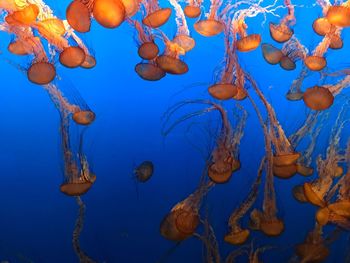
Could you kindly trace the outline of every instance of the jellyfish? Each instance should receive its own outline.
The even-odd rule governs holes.
[[[194,233],[193,236],[197,238],[201,241],[202,241],[205,247],[206,251],[206,262],[219,263],[221,262],[221,259],[219,251],[219,247],[215,234],[213,227],[210,224],[208,218],[207,218],[203,220],[200,220],[204,228],[204,233],[202,234]]]
[[[309,203],[321,207],[325,207],[326,203],[325,198],[330,190],[334,180],[334,178],[339,177],[342,173],[342,168],[338,168],[340,163],[344,162],[344,158],[342,154],[340,154],[339,144],[341,132],[343,128],[347,121],[343,121],[344,115],[344,106],[343,106],[332,130],[330,135],[329,144],[327,148],[325,160],[319,155],[316,161],[318,176],[316,179],[311,182],[304,183],[304,193]]]
[[[198,188],[190,195],[185,199],[175,205],[171,210],[163,219],[160,225],[160,232],[163,237],[169,240],[176,241],[181,241],[186,239],[190,237],[194,234],[196,229],[199,224],[200,220],[199,215],[199,211],[201,204],[203,198],[214,185],[214,183],[210,181],[205,180],[205,176],[202,176]]]
[[[127,19],[127,20],[131,25],[135,27],[137,34],[135,38],[138,48],[138,55],[143,59],[147,60],[151,60],[155,59],[158,55],[159,51],[159,49],[157,45],[154,41],[154,36],[149,28],[145,26],[141,25],[141,23],[136,20]]]
[[[296,255],[300,258],[301,262],[321,262],[325,260],[329,255],[329,250],[326,245],[326,243],[322,236],[322,227],[320,226],[316,223],[314,229],[308,233],[308,234],[304,242],[305,243],[298,244],[295,249],[295,251]]]
[[[304,94],[301,89],[302,84],[305,79],[308,75],[309,71],[307,67],[304,64],[303,67],[298,77],[294,80],[293,81],[286,95],[286,98],[291,101],[298,101],[303,99],[303,94]]]
[[[5,17],[5,21],[10,25],[15,26],[31,26],[36,20],[39,13],[39,9],[37,5],[33,4],[28,5],[22,9],[13,12],[9,14]]]
[[[264,43],[261,46],[262,51],[264,59],[270,64],[274,65],[280,63],[280,61],[283,55],[282,51],[279,49],[270,44]]]
[[[79,207],[79,211],[78,216],[75,223],[75,227],[73,233],[73,237],[72,241],[74,250],[80,262],[89,263],[94,263],[95,261],[93,260],[81,249],[79,240],[84,223],[84,219],[85,211],[86,208],[80,196],[76,196],[76,201]]]
[[[257,176],[246,199],[240,204],[240,206],[235,209],[230,216],[228,224],[229,228],[229,232],[225,235],[224,240],[226,242],[233,245],[240,245],[246,242],[249,237],[250,233],[249,229],[242,229],[240,222],[239,222],[252,206],[255,202],[258,195],[258,189],[260,185],[261,181],[261,177],[266,159],[264,157],[262,161],[261,161]]]
[[[239,123],[236,130],[232,129],[227,113],[222,106],[208,100],[197,100],[191,101],[192,100],[178,103],[171,107],[165,114],[165,119],[162,131],[164,135],[169,134],[175,126],[186,120],[196,116],[216,110],[219,112],[222,120],[222,124],[215,148],[212,150],[208,168],[208,176],[214,183],[227,183],[231,177],[233,172],[240,168],[240,162],[238,159],[238,147],[243,134],[243,129],[246,117],[243,117]],[[178,110],[184,106],[195,103],[201,105],[206,105],[209,107],[184,116],[168,127],[171,116]]]
[[[290,27],[294,25],[296,21],[294,13],[294,6],[291,2],[290,0],[284,0],[284,4],[288,10],[288,13],[282,19],[278,24],[270,22],[269,27],[271,37],[276,41],[280,43],[283,43],[287,41],[291,38],[294,33],[293,29]]]
[[[350,188],[349,184],[350,180],[350,173],[349,168],[346,173],[333,187],[330,191],[327,196],[327,200],[331,200],[335,195],[337,191],[338,193],[336,200],[332,202],[328,202],[326,207],[321,208],[317,211],[316,215],[316,219],[319,224],[323,226],[327,224],[334,224],[344,229],[350,230]],[[347,147],[345,153],[344,160],[345,158],[348,168],[350,163],[350,140],[348,140]],[[342,169],[339,169],[339,173],[343,173]],[[341,168],[340,166],[337,167]]]
[[[295,36],[292,36],[290,40],[285,43],[284,44],[281,51],[282,51],[283,55],[280,61],[280,65],[283,69],[288,71],[293,70],[296,68],[296,61],[299,60],[304,60],[308,51],[300,42]]]
[[[82,136],[81,138],[79,148],[80,148],[76,160],[74,153],[72,152],[69,135],[69,116],[66,111],[62,110],[61,115],[61,128],[62,144],[64,160],[64,181],[60,187],[60,191],[66,195],[71,196],[80,196],[88,192],[92,186],[96,179],[96,176],[94,175],[89,167],[89,164],[86,157],[81,150],[82,146]]]
[[[119,26],[124,20],[126,15],[126,11],[123,2],[120,0],[94,0],[93,8],[92,11],[94,19],[101,25],[106,28],[115,28]]]
[[[196,18],[200,16],[201,12],[201,7],[203,0],[187,0],[186,2],[187,4],[184,9],[184,14],[189,18]]]
[[[165,24],[169,19],[172,12],[173,11],[169,8],[161,8],[159,5],[158,0],[143,0],[142,3],[146,12],[142,22],[145,25],[152,28],[157,28]]]
[[[157,64],[164,72],[172,74],[179,75],[184,74],[188,72],[188,66],[185,62],[180,59],[180,56],[185,55],[186,52],[184,48],[182,48],[179,44],[169,40],[166,35],[162,33],[163,39],[165,46],[165,48],[164,53],[156,58],[156,62]]]
[[[336,26],[341,27],[349,27],[350,25],[350,1],[346,0],[343,4],[330,6],[328,7],[326,17],[330,23]]]
[[[66,15],[67,21],[72,28],[78,32],[84,33],[90,31],[91,23],[91,18],[93,10],[94,0],[73,0],[69,5],[66,10]]]
[[[206,19],[197,21],[194,25],[194,29],[201,35],[207,37],[209,37],[217,35],[223,32],[225,26],[223,22],[222,21],[221,16],[227,12],[229,8],[224,8],[224,10],[220,13],[218,13],[218,12],[222,5],[222,0],[211,0],[210,3],[210,9],[209,13],[206,14]]]
[[[321,86],[315,86],[310,88],[309,88],[304,92],[303,97],[304,102],[306,106],[313,110],[321,111],[329,108],[333,105],[334,99],[332,92],[330,92],[328,88]]]
[[[170,4],[174,7],[176,16],[176,20],[177,30],[176,34],[172,41],[173,43],[177,44],[187,52],[193,49],[195,45],[195,41],[190,35],[190,34],[184,12],[181,7],[177,0],[170,0]]]
[[[140,62],[142,63],[138,63],[135,67],[135,71],[142,79],[150,81],[157,81],[163,78],[166,74],[166,72],[158,66],[155,62],[151,61],[147,63]]]
[[[327,64],[327,62],[324,56],[330,44],[330,37],[327,36],[329,35],[326,35],[312,53],[312,55],[309,55],[304,58],[304,63],[309,70],[315,71],[319,71],[325,68]]]
[[[230,32],[228,27],[225,27],[225,62],[224,66],[221,71],[216,78],[216,83],[208,88],[208,92],[213,98],[221,100],[227,100],[233,98],[239,100],[243,100],[246,96],[246,91],[244,87],[245,79],[243,71],[238,61],[238,57],[235,49],[230,40]]]
[[[152,162],[150,161],[145,161],[143,162],[135,168],[134,172],[135,176],[138,181],[143,183],[147,181],[152,177],[154,170],[154,166]]]

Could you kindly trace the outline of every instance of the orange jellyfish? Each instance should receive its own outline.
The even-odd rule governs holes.
[[[304,65],[298,77],[294,80],[293,81],[286,95],[286,98],[291,101],[298,101],[303,99],[303,94],[304,94],[301,89],[303,83],[306,77],[308,76],[309,72],[308,68]]]
[[[196,18],[200,16],[201,14],[201,8],[203,0],[187,0],[186,2],[187,4],[184,9],[184,14],[189,18]]]
[[[306,67],[310,70],[315,71],[319,71],[325,68],[327,64],[326,58],[324,56],[330,44],[330,38],[328,34],[327,34],[315,49],[312,53],[312,55],[309,55],[304,58],[304,63]]]
[[[245,98],[247,93],[244,87],[245,81],[244,77],[244,73],[239,64],[238,59],[234,45],[231,44],[230,37],[230,31],[225,27],[225,47],[226,51],[225,56],[225,62],[224,66],[217,76],[215,76],[216,82],[215,84],[211,85],[208,89],[209,94],[214,98],[220,100],[226,100],[234,98],[234,99],[241,100]]]
[[[314,229],[308,233],[308,234],[304,242],[304,243],[299,244],[295,247],[295,251],[296,255],[300,258],[301,262],[322,262],[328,257],[330,252],[326,245],[326,243],[323,237],[322,236],[322,227],[320,226],[316,223]]]
[[[261,101],[264,105],[266,109],[268,117],[268,125],[265,129],[265,125],[262,124],[263,123],[262,117],[259,117],[261,123],[267,136],[269,137],[274,148],[273,163],[272,163],[275,176],[283,177],[287,174],[291,175],[292,174],[290,170],[291,165],[295,164],[300,156],[300,153],[296,152],[287,137],[276,116],[276,114],[273,108],[267,100],[251,76],[246,74],[246,75],[249,80],[251,85],[258,95]],[[258,115],[260,113],[256,106],[254,107]]]
[[[138,55],[143,59],[147,60],[151,60],[155,59],[158,55],[159,51],[159,49],[157,45],[154,41],[154,36],[149,28],[141,25],[141,23],[136,20],[127,19],[128,22],[135,27],[137,34],[136,43],[137,41],[138,51]]]
[[[270,64],[274,65],[280,63],[281,60],[283,55],[282,51],[279,49],[270,44],[264,43],[261,46],[262,51],[264,59]]]
[[[159,5],[158,0],[151,0],[147,1],[141,1],[144,6],[146,12],[145,16],[142,21],[143,24],[149,27],[153,28],[157,28],[165,24],[169,19],[172,12],[173,11],[169,8],[161,8]]]
[[[304,92],[303,97],[304,102],[306,106],[313,110],[321,111],[329,108],[333,105],[334,99],[334,97],[332,93],[328,88],[321,86],[315,86],[310,88],[309,88]]]
[[[211,0],[210,3],[210,9],[209,13],[205,15],[206,19],[197,21],[194,25],[194,30],[195,28],[196,32],[203,36],[208,37],[214,36],[220,34],[224,29],[225,25],[222,21],[222,15],[227,13],[231,7],[224,8],[223,11],[222,11],[218,14],[219,9],[221,8],[222,2],[221,0]]]
[[[321,207],[326,207],[326,202],[325,198],[332,186],[334,178],[341,176],[343,172],[343,169],[340,165],[340,163],[344,162],[344,156],[340,153],[339,144],[341,132],[346,122],[347,121],[343,121],[344,115],[344,106],[343,106],[339,115],[338,116],[334,126],[332,129],[327,150],[325,159],[322,159],[322,155],[318,156],[316,163],[317,167],[318,177],[311,182],[304,183],[304,193],[309,203]]]
[[[194,233],[194,235],[193,236],[197,238],[201,241],[202,241],[205,247],[206,251],[206,262],[219,263],[221,262],[220,252],[219,251],[219,247],[215,234],[214,230],[210,224],[209,223],[208,219],[206,218],[205,220],[201,220],[201,222],[204,228],[204,233],[202,234]]]
[[[92,172],[89,167],[89,165],[85,156],[80,150],[77,155],[77,160],[72,150],[69,135],[69,122],[68,113],[62,108],[61,117],[61,128],[62,144],[64,160],[64,182],[61,184],[60,189],[61,192],[69,196],[80,196],[88,192],[97,178]],[[82,138],[79,143],[82,143]],[[81,145],[78,147],[80,148],[83,146]]]
[[[279,24],[272,23],[272,22],[269,24],[270,34],[272,38],[276,41],[280,43],[283,43],[287,41],[291,38],[294,33],[294,32],[291,28],[291,26],[295,24],[294,6],[293,5],[290,0],[284,0],[284,4],[288,10],[288,14],[287,15],[283,17]]]
[[[228,182],[232,175],[232,173],[240,168],[240,162],[238,159],[238,147],[242,136],[246,117],[243,117],[238,124],[236,130],[232,129],[227,113],[222,106],[208,100],[195,100],[193,101],[186,101],[178,103],[168,109],[164,116],[165,119],[162,132],[165,136],[170,133],[173,128],[180,123],[195,116],[201,115],[215,110],[219,112],[222,120],[222,124],[218,138],[214,149],[211,154],[210,161],[208,167],[208,175],[211,180],[216,183],[224,183]],[[194,104],[194,103],[202,105],[208,105],[209,107],[193,113],[191,113],[182,117],[174,123],[167,127],[171,117],[175,112],[184,106],[190,104]]]
[[[22,9],[13,12],[9,14],[5,17],[5,21],[9,24],[13,26],[30,26],[36,21],[37,17],[39,14],[39,9],[37,5],[33,4],[29,4]]]
[[[302,45],[298,39],[293,36],[290,40],[285,43],[284,44],[281,51],[282,51],[283,55],[280,61],[280,66],[285,70],[294,70],[296,67],[296,61],[301,59],[303,61],[306,56],[307,52],[308,52],[306,48]]]
[[[173,6],[175,10],[176,18],[177,31],[175,36],[172,41],[172,42],[177,44],[187,52],[193,49],[195,45],[195,41],[190,35],[190,33],[187,24],[186,18],[184,12],[181,7],[177,0],[170,0],[171,5]]]
[[[241,205],[234,210],[230,216],[228,224],[229,228],[229,232],[225,235],[224,240],[226,242],[233,245],[240,245],[246,242],[249,237],[250,233],[249,229],[242,229],[240,222],[239,222],[244,216],[252,206],[255,202],[258,195],[258,189],[260,185],[261,181],[261,177],[266,159],[264,157],[260,164],[257,177],[254,182],[248,195],[245,200],[241,204]]]
[[[160,232],[163,237],[169,240],[176,241],[181,241],[186,239],[190,237],[194,234],[196,229],[200,222],[199,211],[203,197],[207,194],[214,184],[213,182],[207,182],[204,176],[201,177],[200,183],[198,187],[195,192],[190,195],[185,199],[174,206],[171,210],[163,219],[160,225]]]
[[[155,62],[151,61],[152,62],[144,63],[138,63],[135,67],[135,71],[142,79],[150,81],[157,81],[163,78],[166,74],[164,70],[159,67],[158,66]]]
[[[91,23],[91,18],[93,10],[94,0],[73,0],[69,5],[66,10],[66,15],[67,21],[72,28],[77,31],[83,33],[90,31]]]
[[[179,75],[184,74],[188,72],[188,66],[185,62],[180,59],[180,56],[185,55],[186,52],[184,48],[182,48],[179,44],[169,40],[162,32],[165,48],[164,53],[156,58],[156,62],[159,67],[164,71],[167,73],[172,74]]]
[[[336,26],[341,27],[349,27],[350,25],[350,1],[346,0],[343,4],[339,5],[337,5],[329,6],[327,12],[326,17],[330,23]]]
[[[350,140],[348,140],[347,146],[344,158],[346,162],[348,170],[344,176],[335,184],[330,192],[327,196],[328,201],[332,199],[338,190],[338,195],[335,201],[331,203],[327,204],[327,206],[318,210],[316,214],[316,219],[318,223],[322,226],[328,224],[334,224],[344,229],[349,230],[350,228],[350,181],[350,173],[349,169],[350,159]]]
[[[101,25],[106,28],[115,28],[119,26],[124,20],[126,15],[126,11],[123,2],[120,0],[94,0],[93,8],[92,11],[94,19]]]

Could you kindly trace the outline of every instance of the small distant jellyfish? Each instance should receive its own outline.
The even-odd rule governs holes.
[[[138,181],[143,183],[147,181],[152,177],[154,170],[154,166],[152,162],[150,161],[145,161],[143,162],[135,168],[134,172],[135,176]]]
[[[281,57],[282,59],[283,54],[280,49],[277,48],[270,44],[265,43],[261,45],[261,47],[264,59],[270,64],[273,65],[280,63]]]
[[[201,6],[203,1],[201,0],[187,0],[187,6],[185,6],[184,10],[184,14],[189,18],[196,18],[200,16],[201,12]]]

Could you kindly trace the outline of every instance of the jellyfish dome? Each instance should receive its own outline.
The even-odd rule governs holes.
[[[93,15],[97,22],[101,25],[106,28],[115,28],[117,27],[124,21],[126,14],[125,8],[123,4],[120,0],[96,0],[94,1],[93,10]]]
[[[287,41],[291,38],[294,33],[292,29],[291,29],[287,26],[283,24],[280,24],[280,25],[270,22],[269,27],[271,36],[276,42],[283,43]]]
[[[208,20],[203,20],[199,21],[194,24],[194,28],[197,32],[198,33],[203,36],[208,37],[214,36],[219,34],[224,31],[224,26],[222,22],[212,19],[206,19]]]
[[[327,20],[332,24],[339,27],[349,27],[350,25],[350,8],[347,6],[341,6],[333,5],[335,6],[330,6],[326,15]]]
[[[270,44],[265,43],[261,45],[261,47],[263,54],[264,59],[270,64],[274,65],[280,63],[281,60],[283,56],[283,53],[277,48]]]
[[[152,28],[157,28],[165,24],[169,19],[172,12],[173,11],[169,8],[162,8],[152,13],[145,17],[142,21],[143,24]]]
[[[214,98],[220,100],[226,100],[234,98],[234,96],[236,96],[238,92],[238,90],[236,86],[232,84],[217,84],[210,86],[208,89],[209,94]]]
[[[162,69],[156,65],[148,63],[138,63],[135,67],[135,71],[142,79],[150,81],[157,81],[163,78],[166,74],[166,72]]]
[[[27,76],[30,81],[36,84],[40,85],[44,85],[50,83],[56,76],[56,70],[54,65],[48,62],[36,62],[31,65],[27,71]]]
[[[89,110],[79,110],[73,114],[72,118],[77,124],[84,125],[89,125],[94,121],[96,117],[95,113]]]
[[[188,5],[184,9],[184,14],[189,18],[196,18],[200,16],[201,12],[201,11],[200,7]]]
[[[321,86],[315,86],[311,88],[309,88],[304,92],[303,99],[306,106],[313,110],[325,110],[332,106],[334,100],[334,96],[333,95],[328,89]]]

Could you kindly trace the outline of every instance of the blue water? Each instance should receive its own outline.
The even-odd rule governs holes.
[[[213,73],[224,57],[223,35],[206,39],[193,30],[193,21],[188,21],[190,30],[197,43],[195,49],[186,55],[185,60],[190,69],[187,74],[180,76],[169,75],[157,82],[147,82],[138,77],[133,68],[140,61],[133,36],[134,30],[126,22],[113,31],[103,28],[94,22],[90,32],[82,37],[95,52],[98,66],[90,70],[65,68],[57,63],[58,74],[70,81],[98,117],[85,133],[84,150],[97,177],[96,182],[88,193],[82,197],[86,205],[85,223],[81,238],[81,247],[97,262],[156,262],[176,244],[166,240],[159,234],[159,225],[162,218],[178,201],[182,200],[195,190],[205,164],[204,156],[208,155],[208,145],[213,143],[213,138],[200,131],[208,121],[219,121],[219,115],[214,112],[181,125],[165,138],[161,134],[161,118],[166,109],[173,104],[184,99],[210,98],[206,91],[213,79]],[[0,161],[1,167],[0,200],[0,259],[12,262],[78,262],[71,243],[72,233],[79,208],[74,199],[63,195],[58,189],[63,180],[63,166],[59,132],[59,114],[44,89],[29,82],[24,74],[1,58],[0,63],[1,92],[0,103],[1,128],[0,133]],[[223,242],[223,237],[227,230],[227,221],[231,212],[243,200],[255,178],[260,160],[264,154],[263,133],[249,101],[245,100],[241,104],[250,113],[240,148],[241,169],[235,173],[229,183],[215,187],[205,199],[203,216],[207,207],[210,221],[215,230],[223,257],[236,248]],[[310,205],[300,205],[291,196],[292,187],[304,181],[301,176],[297,175],[288,180],[275,180],[279,214],[285,221],[286,230],[281,237],[268,239],[258,232],[253,233],[254,242],[259,245],[274,245],[277,247],[267,251],[260,256],[263,262],[286,262],[293,254],[293,245],[303,242],[306,235],[313,227],[316,208]],[[288,135],[294,132],[303,122],[309,111],[302,102],[289,102],[284,97],[291,83],[301,70],[301,62],[297,63],[297,69],[291,72],[284,71],[279,67],[266,64],[259,48],[253,52],[239,54],[239,58],[244,69],[253,76],[276,111],[278,119]],[[295,1],[297,23],[294,28],[295,34],[302,43],[312,50],[322,38],[313,33],[311,25],[314,19],[322,14],[318,6],[312,7],[312,1]],[[203,245],[196,238],[190,238],[177,247],[165,262],[203,262]],[[150,181],[140,186],[138,199],[132,177],[135,164],[151,159],[155,166],[155,172]],[[328,68],[334,70],[346,67],[350,40],[348,29],[342,31],[344,49],[327,52]],[[280,19],[267,15],[267,21],[262,25],[264,17],[260,16],[247,20],[248,31],[262,34],[263,42],[272,43],[268,30],[268,21],[276,21]],[[339,108],[336,104],[330,111],[331,116],[327,122],[313,156],[325,153],[329,135]],[[347,251],[347,232],[334,243],[327,262],[344,262]],[[5,50],[12,37],[1,31],[0,40],[1,56],[24,66],[30,64],[30,59],[18,59]],[[62,18],[69,0],[46,0],[57,16]],[[162,29],[171,37],[176,31],[173,14],[169,21]],[[319,74],[313,73],[305,82],[303,88],[317,84]],[[343,131],[341,145],[345,147],[349,131],[347,126]],[[186,132],[188,123],[197,121],[193,132]],[[261,185],[260,195],[254,207],[261,207],[263,190]],[[231,101],[224,104],[229,113],[235,104]],[[161,1],[162,6],[171,6],[167,1]],[[335,227],[325,227],[326,234]],[[282,9],[278,12],[282,17],[286,11]],[[73,128],[74,135],[80,128]],[[248,262],[243,256],[240,262]],[[246,216],[242,225],[247,224]],[[208,1],[203,5],[208,9]]]

